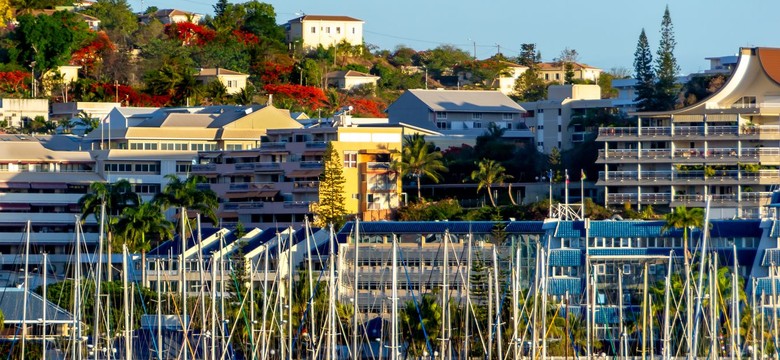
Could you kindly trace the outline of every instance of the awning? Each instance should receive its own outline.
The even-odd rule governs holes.
[[[29,211],[31,208],[30,204],[24,203],[0,203],[0,211]]]
[[[318,155],[323,155],[325,151],[324,147],[323,149],[311,150],[306,150],[301,154],[305,156]]]
[[[69,186],[65,183],[31,183],[30,185],[32,189],[67,189],[68,187]]]
[[[261,198],[272,197],[276,195],[279,191],[277,190],[265,190],[267,191],[262,191],[257,194],[256,196]]]
[[[312,170],[293,170],[286,174],[285,173],[286,177],[291,178],[302,178],[317,177],[322,173],[322,169],[314,169]]]
[[[0,188],[5,188],[22,189],[26,189],[30,188],[30,183],[14,182],[6,182],[4,183],[0,183]]]

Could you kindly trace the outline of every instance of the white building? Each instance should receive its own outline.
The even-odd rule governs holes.
[[[334,86],[342,90],[350,90],[366,86],[373,86],[375,87],[380,77],[374,75],[368,74],[353,70],[348,70],[346,71],[335,71],[327,73],[326,77],[329,86]]]
[[[225,87],[227,91],[227,94],[232,95],[239,93],[246,88],[247,82],[249,75],[234,71],[217,67],[218,68],[200,68],[195,75],[197,81],[205,85],[215,80],[219,80]]]
[[[40,116],[48,121],[49,117],[49,103],[48,99],[24,99],[0,98],[0,119],[6,122],[8,127],[15,127],[20,128],[24,126],[26,122],[30,121]]]
[[[326,48],[345,42],[353,46],[358,46],[363,44],[363,27],[364,21],[346,16],[316,15],[305,15],[288,21],[285,27],[287,43],[293,43],[300,40],[303,49],[308,50],[316,49],[319,46]]]

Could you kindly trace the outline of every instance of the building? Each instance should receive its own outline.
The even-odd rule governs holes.
[[[52,121],[57,121],[61,123],[65,121],[70,121],[84,114],[91,119],[104,120],[112,110],[117,107],[121,107],[121,102],[66,102],[64,103],[52,103],[51,108],[50,117]],[[77,126],[70,130],[75,134],[84,135],[86,128],[83,126]]]
[[[156,19],[164,24],[169,24],[187,22],[195,24],[199,24],[204,15],[176,9],[161,9],[151,14],[145,14],[139,17],[142,23],[147,23],[153,19]]]
[[[326,75],[328,85],[335,87],[341,90],[353,90],[368,86],[372,88],[376,87],[376,85],[380,77],[353,70],[348,70],[344,71],[338,71],[328,72]]]
[[[477,137],[485,132],[491,123],[505,130],[504,136],[508,138],[525,139],[533,138],[531,132],[526,128],[523,116],[525,110],[510,98],[499,91],[451,90],[432,90],[412,89],[406,91],[386,109],[390,124],[407,128],[414,132],[420,132],[437,138],[436,145],[443,148],[475,143]]]
[[[313,50],[320,46],[327,48],[343,42],[353,46],[362,46],[363,42],[363,27],[364,21],[346,16],[316,15],[303,15],[303,16],[290,20],[285,25],[286,38],[288,43],[300,43],[303,50]]]
[[[90,30],[95,31],[99,30],[101,20],[95,17],[86,14],[80,13],[76,13],[76,16],[82,19],[87,25]],[[32,10],[28,13],[31,15],[36,16],[43,14],[50,16],[59,11],[68,11],[72,12],[76,9],[74,7],[66,8],[48,9],[42,9]]]
[[[538,151],[545,153],[550,153],[554,147],[562,151],[571,149],[576,144],[587,140],[590,133],[581,125],[575,125],[571,122],[588,116],[590,112],[605,109],[609,110],[612,106],[612,101],[608,99],[601,99],[601,88],[597,85],[550,85],[548,89],[548,98],[542,101],[521,103],[520,105],[527,111],[525,120],[528,127],[534,135],[535,141]]]
[[[598,184],[605,187],[605,203],[616,207],[627,202],[639,209],[647,205],[666,207],[680,206],[703,207],[706,196],[712,196],[713,218],[759,217],[770,198],[770,192],[780,181],[780,133],[777,120],[780,112],[780,69],[777,65],[780,60],[780,48],[742,48],[740,52],[738,64],[728,81],[721,89],[699,103],[672,111],[636,113],[636,126],[600,128],[597,140],[604,143],[597,162],[605,167],[599,176]]]
[[[45,300],[31,289],[26,292],[24,288],[10,287],[1,287],[0,292],[0,311],[2,311],[4,328],[3,332],[5,337],[9,335],[14,340],[20,340],[24,331],[28,339],[39,338],[45,333],[49,341],[66,341],[71,334],[74,324],[74,318],[73,314],[48,300]],[[25,315],[23,308],[25,301],[25,294],[27,307]],[[45,313],[45,332],[43,330]]]
[[[563,83],[565,79],[566,69],[564,62],[544,62],[538,64],[539,68],[539,77],[547,82],[554,82]],[[600,76],[602,70],[588,65],[576,62],[572,62],[572,70],[574,74],[573,79],[575,80],[596,82]]]
[[[498,90],[504,94],[510,96],[515,94],[515,88],[516,82],[525,71],[528,70],[528,67],[511,62],[502,61],[502,63],[508,67],[499,75],[498,82]]]
[[[739,56],[735,55],[726,55],[728,56],[710,57],[704,58],[710,62],[710,68],[704,71],[705,74],[722,74],[727,75],[731,74],[736,67],[738,62]]]
[[[200,68],[194,76],[197,81],[202,84],[205,85],[216,80],[220,81],[225,87],[228,95],[234,95],[242,91],[246,88],[248,76],[250,75],[226,69],[218,68]]]
[[[344,164],[346,211],[350,214],[356,214],[364,219],[387,219],[401,201],[401,183],[390,165],[394,156],[400,152],[402,139],[402,129],[398,127],[334,127],[322,125],[303,129],[273,129],[268,131],[259,147],[247,150],[231,151],[200,152],[197,165],[192,166],[192,173],[208,178],[210,187],[220,196],[221,203],[218,215],[225,227],[240,222],[246,226],[257,227],[282,226],[300,224],[307,218],[311,219],[315,205],[319,199],[319,177],[323,170],[322,158],[328,141],[333,144]]]
[[[47,122],[49,118],[49,103],[48,99],[24,99],[2,98],[0,101],[0,116],[5,123],[5,127],[9,127],[22,128],[29,122],[38,117],[43,117]]]

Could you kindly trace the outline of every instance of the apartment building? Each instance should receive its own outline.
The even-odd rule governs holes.
[[[25,99],[3,98],[0,101],[0,119],[5,122],[6,126],[20,128],[37,117],[42,117],[48,121],[49,117],[49,103],[47,99]]]
[[[347,16],[319,15],[304,15],[288,21],[285,25],[286,38],[288,43],[300,42],[304,50],[312,50],[320,46],[327,48],[334,46],[340,43],[345,42],[353,46],[359,46],[363,44],[363,27],[364,21]]]
[[[401,180],[392,170],[390,165],[393,158],[401,151],[402,129],[397,127],[335,127],[324,125],[298,129],[269,129],[259,147],[251,150],[230,150],[199,153],[197,164],[192,166],[192,173],[209,178],[209,186],[219,195],[221,202],[219,216],[224,225],[230,226],[240,221],[243,225],[254,227],[285,226],[302,223],[307,216],[311,220],[314,205],[319,199],[319,177],[323,170],[322,158],[328,142],[333,144],[344,164],[346,211],[350,214],[356,214],[362,218],[375,220],[388,218],[401,201]]]
[[[667,207],[683,205],[690,207],[703,207],[706,196],[712,195],[712,218],[756,218],[762,216],[770,199],[770,193],[780,182],[780,129],[780,66],[780,48],[741,48],[737,66],[726,84],[718,91],[697,104],[671,111],[636,113],[636,125],[629,127],[607,127],[599,129],[598,141],[603,143],[597,162],[604,167],[597,184],[605,187],[605,203],[617,207],[627,202],[638,209],[648,205]]]
[[[538,151],[545,153],[550,153],[554,147],[560,150],[569,150],[576,144],[585,141],[590,134],[582,125],[572,125],[572,121],[581,120],[587,117],[590,112],[601,110],[610,111],[613,103],[608,99],[601,99],[600,93],[602,89],[597,85],[553,85],[548,88],[548,96],[546,100],[527,102],[519,104],[526,110],[525,119],[526,125],[534,135],[535,141]]]
[[[204,85],[216,80],[221,82],[227,91],[227,94],[232,95],[239,93],[245,89],[249,75],[235,71],[216,67],[218,68],[199,68],[197,72],[194,76],[198,82]]]
[[[538,73],[539,78],[540,78],[547,82],[557,82],[562,84],[564,82],[567,68],[563,62],[544,62],[538,64],[539,68]],[[600,76],[602,70],[598,68],[589,65],[576,62],[572,62],[573,79],[578,80],[596,82]]]

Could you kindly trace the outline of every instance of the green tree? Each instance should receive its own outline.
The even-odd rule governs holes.
[[[441,151],[435,151],[432,144],[426,142],[423,135],[414,134],[410,136],[406,136],[403,141],[402,155],[400,161],[396,160],[392,167],[403,176],[410,176],[416,180],[417,186],[418,200],[422,200],[421,191],[421,181],[424,176],[437,183],[442,179],[440,173],[448,171],[441,160],[442,156]]]
[[[518,100],[530,102],[542,100],[546,98],[547,94],[547,87],[543,80],[539,75],[539,63],[541,59],[541,55],[536,49],[536,44],[527,43],[521,45],[521,53],[518,59],[518,63],[529,68],[515,81],[515,94]]]
[[[190,210],[196,211],[215,224],[217,223],[216,211],[219,205],[217,195],[210,189],[199,188],[198,184],[206,184],[206,180],[201,176],[191,176],[183,180],[178,176],[174,174],[169,174],[164,177],[168,182],[165,186],[162,192],[155,196],[154,201],[163,208],[176,208],[178,212]]]
[[[323,159],[323,172],[320,177],[319,201],[316,208],[315,215],[315,223],[317,226],[324,227],[331,224],[337,229],[343,224],[345,215],[347,214],[345,202],[344,187],[346,180],[343,173],[343,164],[338,152],[333,145],[332,142],[328,142]]]
[[[77,14],[65,11],[58,11],[51,15],[42,14],[37,16],[27,15],[22,15],[17,18],[18,24],[10,37],[14,45],[9,49],[9,57],[18,63],[28,65],[35,60],[35,70],[39,74],[64,64],[69,60],[73,51],[79,48],[81,44],[93,36],[84,22],[79,18]]]
[[[100,125],[100,120],[92,117],[84,111],[80,111],[76,118],[69,120],[74,126],[81,126],[85,127],[84,134],[86,134],[99,127]]]
[[[435,342],[439,337],[441,326],[441,320],[442,310],[435,294],[423,294],[416,303],[413,301],[408,301],[400,311],[401,335],[404,340],[409,344],[407,355],[420,356],[426,351],[430,353],[435,346]]]
[[[99,0],[82,12],[100,19],[100,28],[106,31],[115,42],[127,43],[128,37],[138,29],[138,22],[137,15],[133,13],[131,8],[126,0]]]
[[[573,84],[575,74],[573,65],[577,62],[578,58],[578,52],[574,49],[569,49],[567,46],[561,53],[559,60],[562,64],[565,71],[564,80],[564,84]]]
[[[142,265],[146,268],[146,253],[152,249],[152,241],[157,243],[173,238],[173,224],[167,220],[164,213],[158,204],[151,202],[145,202],[141,201],[138,206],[129,206],[124,208],[115,226],[118,240],[126,244],[130,252],[142,254]]]
[[[643,111],[647,111],[652,109],[654,105],[655,87],[655,74],[652,65],[652,54],[649,47],[649,43],[644,29],[642,29],[638,41],[636,50],[634,56],[634,75],[637,82],[636,87],[636,105],[638,110]]]
[[[700,208],[695,208],[689,209],[684,206],[678,206],[670,213],[665,216],[666,222],[662,229],[663,232],[673,229],[683,229],[683,246],[686,260],[691,258],[689,251],[689,241],[688,236],[689,229],[702,227],[704,219],[704,211]]]
[[[676,82],[676,76],[679,70],[674,53],[676,42],[671,18],[668,6],[667,6],[664,13],[661,26],[661,38],[657,52],[656,65],[656,69],[657,81],[655,85],[656,103],[655,110],[665,111],[673,109],[679,89],[679,87]]]
[[[478,168],[471,173],[471,179],[478,182],[477,191],[478,192],[484,188],[487,190],[489,199],[493,207],[496,207],[496,203],[492,191],[492,186],[495,184],[503,184],[506,180],[511,179],[511,176],[505,174],[505,168],[499,163],[490,159],[484,159],[477,164]]]

